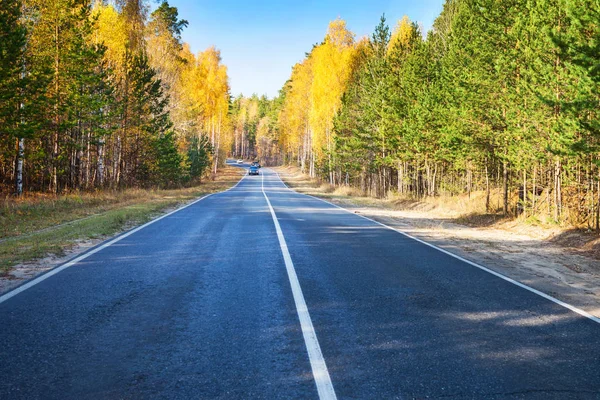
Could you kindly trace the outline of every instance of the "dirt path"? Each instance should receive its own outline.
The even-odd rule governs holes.
[[[354,212],[376,220],[418,238],[443,248],[469,260],[473,261],[584,310],[600,318],[600,261],[583,252],[577,255],[573,248],[568,248],[553,239],[561,232],[557,229],[545,229],[516,224],[484,227],[472,227],[455,223],[453,218],[443,218],[430,211],[404,210],[393,210],[374,202],[370,205],[364,205],[365,201],[348,196],[327,194],[321,186],[306,184],[306,178],[288,169],[278,168],[281,178],[297,191],[317,196]]]

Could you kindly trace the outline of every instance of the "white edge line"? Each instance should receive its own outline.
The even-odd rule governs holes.
[[[261,186],[262,192],[265,198],[272,217],[283,256],[295,304],[310,362],[312,372],[320,400],[333,400],[337,399],[336,395],[317,337],[303,294],[287,245],[275,212],[264,189],[264,171],[262,177]]]
[[[284,185],[288,189],[298,194],[307,196],[317,200],[321,201],[353,215],[357,216],[377,224],[434,249],[439,251],[452,257],[491,274],[515,285],[531,292],[555,303],[576,313],[597,323],[600,323],[600,318],[593,315],[583,310],[547,294],[515,280],[507,276],[455,254],[437,246],[420,239],[400,230],[363,215],[354,213],[347,209],[315,196],[298,192],[291,188],[284,182],[276,171],[274,171],[279,179]]]
[[[142,225],[116,237],[101,245],[61,265],[50,270],[42,275],[37,277],[22,285],[0,296],[0,304],[28,289],[70,267],[129,236],[160,220],[191,206],[211,196],[226,192],[235,188],[243,181],[246,175],[243,175],[239,181],[233,186],[225,191],[208,194],[164,215],[158,217]]]

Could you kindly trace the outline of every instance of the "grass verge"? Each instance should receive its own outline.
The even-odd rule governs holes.
[[[283,181],[298,192],[314,195],[344,205],[362,207],[372,207],[390,210],[423,212],[428,213],[432,217],[448,219],[458,223],[474,226],[487,225],[507,220],[500,212],[486,212],[486,205],[485,192],[474,192],[470,195],[442,196],[417,199],[399,195],[395,192],[390,192],[386,198],[377,198],[366,195],[356,188],[346,186],[336,187],[309,177],[301,173],[298,167],[276,167]],[[499,209],[499,200],[501,193],[495,191],[491,193],[490,202],[493,208]]]
[[[206,182],[194,187],[169,190],[153,190],[131,189],[122,191],[74,194],[55,196],[41,195],[27,197],[23,199],[6,199],[0,212],[0,276],[8,276],[13,266],[50,256],[62,256],[71,248],[80,242],[95,239],[102,239],[148,221],[162,213],[206,194],[222,191],[234,185],[241,177],[243,171],[237,168],[227,166],[222,169],[215,180]]]
[[[600,235],[577,227],[561,226],[555,223],[544,222],[534,217],[522,218],[524,217],[513,218],[503,216],[500,211],[493,213],[486,213],[485,192],[473,192],[471,196],[465,195],[427,198],[421,200],[406,198],[391,194],[386,198],[380,199],[366,196],[354,187],[336,187],[309,177],[301,172],[299,168],[292,166],[274,168],[287,185],[300,193],[309,194],[348,208],[360,208],[402,212],[416,220],[425,220],[437,223],[451,223],[473,228],[493,228],[515,233],[523,233],[551,243],[577,254],[589,256],[600,260]],[[501,192],[492,192],[491,201],[492,206],[499,210]]]

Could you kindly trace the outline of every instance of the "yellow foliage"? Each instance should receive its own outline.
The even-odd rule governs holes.
[[[333,118],[341,106],[341,98],[344,92],[352,70],[352,64],[354,52],[354,34],[347,30],[345,22],[338,19],[330,23],[325,42],[314,49],[311,55],[313,61],[314,75],[310,91],[311,105],[311,110],[309,118],[311,129],[313,133],[313,150],[317,155],[321,155],[324,148],[331,149],[332,141],[331,133],[333,126]]]
[[[331,21],[329,25],[328,30],[326,37],[326,41],[331,42],[335,47],[340,48],[345,47],[349,47],[353,46],[355,36],[352,32],[347,29],[345,21],[339,18],[337,20]]]
[[[124,63],[127,51],[128,34],[125,20],[119,12],[111,5],[104,5],[100,2],[96,2],[92,14],[96,21],[96,25],[93,36],[93,39],[96,44],[102,44],[106,47],[105,58],[111,68],[117,75],[122,77],[125,72],[125,65]]]
[[[313,75],[311,58],[309,58],[298,64],[293,67],[292,74],[284,105],[280,113],[279,118],[282,144],[286,150],[293,152],[298,149],[302,142],[304,136],[309,131],[308,120],[308,116],[310,109],[310,90],[312,83]]]
[[[146,51],[150,65],[157,73],[163,84],[169,89],[173,88],[180,73],[181,63],[181,59],[179,58],[180,44],[177,38],[173,36],[169,29],[161,19],[150,21],[147,27],[146,44]],[[171,102],[177,100],[171,97]]]
[[[189,45],[184,44],[179,56],[183,61],[179,81],[176,86],[180,103],[179,110],[173,112],[173,118],[177,128],[179,120],[188,121],[187,130],[191,133],[207,135],[214,146],[226,150],[233,140],[232,134],[233,130],[228,111],[229,103],[229,87],[227,69],[221,62],[220,52],[216,48],[211,47],[195,56],[190,50]]]
[[[258,114],[258,105],[257,101],[252,101],[254,100],[250,99],[246,107],[247,109],[247,119],[250,120],[254,120]]]
[[[323,150],[331,150],[333,145],[333,120],[341,105],[341,99],[356,63],[357,45],[354,40],[355,35],[347,29],[346,22],[340,19],[336,19],[330,23],[323,43],[313,49],[310,55],[302,62],[295,65],[292,71],[292,76],[285,89],[286,95],[284,103],[278,117],[280,141],[287,153],[297,154],[301,151],[306,155],[307,151],[315,155],[317,159],[323,157]],[[363,40],[358,44],[365,47],[367,42]]]
[[[408,16],[404,16],[401,20],[398,21],[396,27],[395,27],[390,39],[387,50],[388,54],[395,46],[399,44],[406,48],[408,48],[410,45],[411,38],[414,32],[413,26]]]
[[[273,139],[270,136],[269,126],[270,120],[268,116],[264,116],[266,117],[261,118],[257,125],[256,138],[257,143],[260,143],[262,141],[267,141]],[[261,154],[259,154],[260,158]],[[260,151],[260,146],[259,149]]]

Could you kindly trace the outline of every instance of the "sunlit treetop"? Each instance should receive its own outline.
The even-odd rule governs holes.
[[[329,25],[326,37],[326,41],[331,42],[334,46],[339,47],[348,47],[353,45],[355,36],[352,32],[347,29],[346,23],[347,22],[339,18],[335,20],[330,22]]]
[[[388,54],[394,47],[399,46],[403,48],[408,50],[415,30],[413,25],[407,15],[398,21],[396,26],[393,31],[388,46]]]

